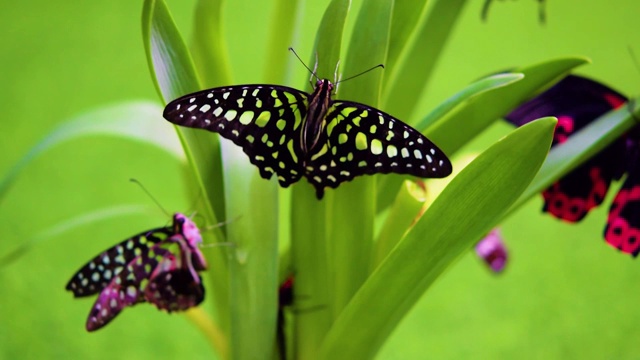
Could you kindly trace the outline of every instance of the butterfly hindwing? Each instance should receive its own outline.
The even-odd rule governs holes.
[[[188,269],[178,268],[173,270],[160,272],[151,278],[148,285],[145,289],[145,300],[155,305],[158,309],[165,310],[169,312],[184,310],[195,306],[201,303],[204,299],[204,289],[201,278],[198,274],[194,279],[193,272]]]
[[[419,132],[397,119],[377,109],[358,103],[346,101],[334,101],[327,112],[324,133],[326,137],[326,146],[310,156],[311,161],[307,164],[306,176],[315,187],[320,197],[325,186],[335,188],[341,183],[360,175],[391,172],[422,177],[444,177],[450,174],[452,170],[451,163],[444,153]]]
[[[163,116],[174,124],[190,127],[204,129],[215,132],[239,145],[248,156],[252,164],[258,167],[263,178],[268,179],[275,173],[284,188],[299,180],[303,173],[299,160],[303,155],[295,153],[299,147],[301,124],[307,113],[308,94],[289,87],[270,85],[242,85],[209,89],[184,96],[169,103],[165,109]]]
[[[171,233],[171,228],[167,227],[163,227],[143,232],[123,241],[101,253],[79,269],[66,285],[66,289],[72,291],[75,297],[81,297],[93,295],[101,291],[111,282],[113,278],[119,274],[128,263],[141,253],[147,252],[149,248],[169,237]]]

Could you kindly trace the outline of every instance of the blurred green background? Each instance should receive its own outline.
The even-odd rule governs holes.
[[[0,265],[0,358],[66,358],[89,359],[124,358],[212,358],[208,342],[183,315],[166,315],[145,304],[123,312],[112,324],[92,335],[83,330],[86,316],[94,299],[76,300],[64,288],[67,280],[80,265],[108,246],[142,230],[163,225],[170,221],[141,190],[128,182],[131,177],[141,180],[168,211],[188,211],[197,199],[181,186],[185,173],[183,164],[159,149],[120,138],[93,136],[63,144],[37,158],[19,177],[0,205],[0,256],[36,239],[52,227],[86,214],[123,205],[143,205],[146,211],[128,212],[69,230],[34,244],[25,255]],[[537,198],[506,221],[502,229],[512,256],[504,275],[492,276],[471,253],[445,274],[404,321],[378,357],[382,359],[431,358],[637,358],[634,340],[639,335],[640,264],[605,245],[602,236],[608,205],[592,213],[579,225],[567,225],[539,213],[542,201]],[[0,76],[2,105],[0,174],[6,174],[30,148],[60,124],[97,107],[132,100],[147,100],[160,104],[147,68],[140,31],[141,2],[127,1],[62,3],[37,0],[0,3]],[[629,55],[628,46],[640,55],[640,3],[633,0],[610,2],[591,0],[546,1],[547,24],[539,24],[537,0],[494,1],[485,24],[479,18],[484,0],[470,0],[436,69],[417,116],[424,113],[473,80],[496,71],[567,55],[585,55],[594,62],[577,70],[632,96],[640,93],[640,74]],[[268,26],[269,3],[246,0],[225,3],[225,28],[236,83],[259,83],[265,70],[261,57],[266,45],[264,27]],[[292,44],[305,60],[310,57],[317,26],[328,1],[311,1],[303,6],[301,31]],[[195,1],[166,1],[185,37],[190,34],[190,21]],[[495,140],[510,128],[497,123],[484,137],[485,144]],[[302,66],[292,77],[291,85],[302,87],[308,77]],[[167,126],[158,110],[158,126]],[[357,10],[359,1],[355,1],[351,11]]]

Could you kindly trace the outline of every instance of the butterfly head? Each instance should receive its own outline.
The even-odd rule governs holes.
[[[176,213],[173,218],[175,231],[183,236],[189,243],[191,245],[195,247],[202,242],[202,237],[198,228],[194,222],[185,215],[180,213]]]

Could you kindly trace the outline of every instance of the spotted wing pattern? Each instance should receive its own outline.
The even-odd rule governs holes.
[[[120,243],[96,257],[77,272],[67,284],[67,289],[73,292],[76,297],[100,293],[89,314],[86,325],[87,331],[94,331],[106,325],[126,307],[142,302],[152,303],[161,310],[172,311],[184,310],[197,305],[204,299],[204,289],[198,272],[206,269],[206,261],[197,246],[202,240],[199,230],[194,223],[183,214],[174,214],[173,226],[153,230],[137,235]]]
[[[106,325],[120,313],[125,307],[134,305],[145,301],[143,283],[145,279],[148,279],[152,271],[156,268],[163,257],[169,255],[170,252],[156,245],[152,250],[143,252],[126,265],[123,271],[120,272],[101,292],[90,311],[86,324],[87,331],[94,331]]]
[[[298,181],[303,174],[301,163],[297,160],[303,157],[299,150],[301,124],[307,113],[308,105],[308,94],[292,88],[273,85],[244,85],[209,89],[184,96],[173,101],[166,106],[163,116],[170,121],[178,125],[209,130],[218,133],[242,148],[252,163],[258,167],[263,178],[270,179],[275,173],[281,186],[286,187]]]
[[[540,117],[553,116],[558,118],[552,146],[563,143],[573,134],[586,126],[605,113],[622,105],[627,100],[624,96],[605,86],[589,79],[570,75],[565,78],[549,89],[516,109],[505,117],[511,123],[520,126]],[[621,178],[625,167],[625,143],[622,139],[615,142],[545,190],[542,194],[545,202],[543,210],[560,219],[570,222],[577,222],[586,216],[589,211],[601,204],[612,181]]]
[[[632,146],[630,159],[630,168],[627,176],[621,188],[614,199],[609,211],[607,223],[605,230],[605,240],[612,246],[617,248],[623,252],[631,254],[635,257],[640,253],[640,177],[639,150],[638,138],[627,143]]]
[[[323,197],[325,187],[336,188],[341,183],[360,175],[392,172],[423,177],[445,177],[451,173],[451,164],[444,153],[417,131],[382,111],[355,102],[330,100],[333,86],[328,80],[318,80],[312,95],[292,88],[273,85],[246,85],[216,88],[198,92],[181,97],[168,104],[163,115],[168,120],[178,125],[209,130],[215,132],[241,146],[253,164],[259,168],[261,176],[268,179],[275,173],[281,186],[286,187],[296,182],[303,176],[315,187],[318,199]]]
[[[545,201],[545,210],[557,217],[572,222],[579,221],[594,207],[602,203],[611,182],[620,178],[626,173],[626,178],[610,208],[604,235],[607,243],[625,253],[637,256],[640,252],[640,126],[636,126],[602,151],[551,186],[543,194]],[[559,117],[553,145],[562,143],[575,132],[606,112],[619,107],[627,100],[624,96],[603,85],[585,78],[574,76],[568,76],[546,92],[535,98],[508,115],[507,119],[517,125],[521,125],[538,117],[549,115]]]
[[[66,290],[72,291],[75,297],[81,297],[90,296],[100,292],[134,259],[141,254],[148,252],[150,248],[161,242],[165,241],[172,233],[171,227],[164,227],[147,231],[136,235],[106,250],[94,258],[77,271],[75,275],[69,281],[66,286]]]
[[[438,178],[448,176],[453,169],[448,158],[439,148],[419,132],[397,119],[377,109],[358,103],[346,101],[334,101],[327,112],[323,138],[326,139],[326,145],[320,148],[318,152],[312,155],[305,169],[305,175],[315,187],[320,199],[325,186],[335,188],[341,183],[360,175],[380,173],[390,173],[407,174],[424,178]]]

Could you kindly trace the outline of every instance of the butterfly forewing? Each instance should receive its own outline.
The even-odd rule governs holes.
[[[75,297],[80,297],[93,295],[103,290],[123,269],[132,260],[141,254],[146,252],[154,245],[165,240],[170,236],[172,231],[170,227],[163,227],[144,232],[127,239],[103,252],[79,269],[66,285],[66,289],[72,291]]]
[[[311,161],[307,167],[307,177],[321,195],[324,186],[335,188],[342,182],[348,181],[359,175],[392,172],[426,178],[436,178],[448,176],[452,170],[451,163],[444,153],[419,132],[395,118],[381,111],[359,103],[343,101],[335,101],[327,112],[324,130],[327,146],[310,156]]]
[[[307,94],[292,88],[272,85],[245,85],[210,89],[184,96],[169,103],[165,109],[163,116],[168,120],[178,125],[209,130],[215,132],[239,145],[248,156],[252,164],[258,167],[263,178],[268,179],[275,173],[281,185],[286,187],[299,180],[302,174],[300,147],[300,131],[302,122],[307,113]]]

